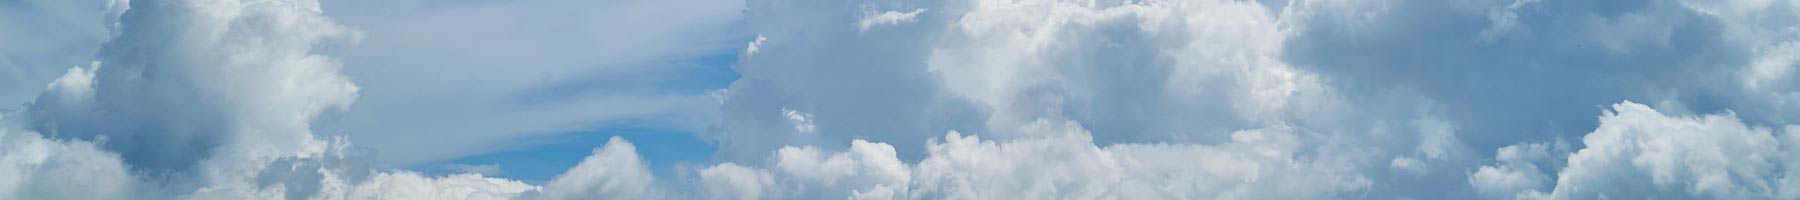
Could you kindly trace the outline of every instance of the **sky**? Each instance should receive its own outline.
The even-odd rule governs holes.
[[[473,0],[0,0],[0,199],[1648,199],[1800,199],[1800,121],[1800,71],[1800,0],[1660,0],[1624,1],[1512,0]]]

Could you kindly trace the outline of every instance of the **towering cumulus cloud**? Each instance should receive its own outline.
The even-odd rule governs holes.
[[[536,188],[522,183],[470,175],[428,178],[409,172],[378,172],[359,163],[345,140],[317,135],[310,130],[319,116],[348,109],[359,89],[338,72],[339,63],[324,53],[336,52],[354,42],[358,33],[323,17],[316,1],[305,0],[277,1],[195,0],[139,1],[119,18],[118,35],[103,47],[94,64],[69,69],[67,74],[51,83],[46,91],[24,111],[7,115],[6,129],[0,129],[5,146],[0,149],[0,169],[8,174],[0,197],[11,199],[115,199],[138,198],[224,199],[362,199],[374,197],[439,198],[506,198]]]

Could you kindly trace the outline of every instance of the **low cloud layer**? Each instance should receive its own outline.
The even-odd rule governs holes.
[[[1791,167],[1799,158],[1792,156],[1800,125],[1772,128],[1744,124],[1734,113],[1728,113],[1687,116],[1665,114],[1641,104],[1625,102],[1614,105],[1600,117],[1601,125],[1582,139],[1583,148],[1573,152],[1549,150],[1542,143],[1527,143],[1501,148],[1498,152],[1500,164],[1480,167],[1469,179],[1469,183],[1485,195],[1495,198],[1543,199],[1652,198],[1672,197],[1696,199],[1784,199],[1800,197],[1800,185],[1785,175],[1795,173]]]

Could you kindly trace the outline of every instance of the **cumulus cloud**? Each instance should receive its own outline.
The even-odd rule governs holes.
[[[1582,140],[1585,147],[1567,156],[1566,167],[1556,169],[1555,182],[1550,182],[1534,162],[1543,162],[1548,152],[1543,144],[1530,143],[1510,146],[1499,150],[1498,158],[1502,163],[1496,166],[1483,166],[1470,177],[1470,183],[1478,190],[1491,197],[1530,199],[1576,199],[1621,198],[1629,199],[1671,197],[1705,199],[1773,199],[1794,198],[1796,185],[1782,174],[1794,173],[1788,165],[1796,161],[1791,151],[1794,140],[1791,133],[1800,127],[1789,126],[1777,136],[1777,130],[1745,124],[1732,113],[1714,114],[1698,116],[1674,116],[1661,113],[1647,106],[1627,101],[1615,105],[1600,117],[1601,125]]]
[[[766,170],[738,165],[734,163],[724,163],[703,169],[698,172],[705,190],[710,197],[716,199],[735,199],[744,200],[757,199],[767,196],[779,194],[777,190],[773,188],[776,184],[774,175]]]
[[[706,180],[708,192],[720,198],[739,199],[802,198],[905,199],[1067,198],[1088,199],[1292,199],[1345,198],[1346,192],[1369,188],[1372,184],[1368,178],[1346,172],[1355,169],[1326,159],[1316,159],[1300,154],[1301,140],[1288,129],[1247,130],[1233,133],[1232,142],[1215,145],[1151,144],[1096,145],[1087,130],[1069,121],[1040,120],[1023,127],[1021,131],[1037,133],[1040,137],[999,141],[951,132],[927,145],[929,153],[921,162],[909,163],[899,160],[889,144],[854,140],[846,151],[831,153],[807,146],[781,148],[773,158],[772,170],[744,167],[730,162],[702,170],[701,179]]]
[[[1266,131],[1289,135],[1296,144],[1285,159],[1317,159],[1305,161],[1335,167],[1318,173],[1325,177],[1358,177],[1364,181],[1402,183],[1353,188],[1370,197],[1450,198],[1463,180],[1460,170],[1478,164],[1463,143],[1460,122],[1443,118],[1435,101],[1404,90],[1346,94],[1324,74],[1286,62],[1290,39],[1308,29],[1307,12],[1249,1],[1034,1],[814,2],[750,1],[747,21],[752,31],[767,39],[756,43],[756,55],[742,57],[735,67],[743,76],[725,91],[721,122],[707,137],[719,141],[721,160],[745,166],[780,165],[786,156],[815,155],[820,166],[794,164],[769,168],[768,172],[785,178],[784,167],[799,167],[838,174],[799,179],[836,183],[839,177],[865,173],[834,166],[860,166],[853,155],[839,160],[827,151],[858,152],[856,140],[877,141],[891,148],[900,163],[919,163],[935,157],[954,157],[949,153],[932,153],[928,140],[946,132],[974,133],[999,143],[1040,139],[1048,132],[1019,129],[1042,120],[1079,124],[1088,137],[1070,145],[1103,147],[1157,144],[1208,145],[1236,143],[1235,133]],[[918,184],[866,184],[836,192],[765,190],[763,194],[810,194],[835,198],[857,194],[909,196]],[[841,24],[866,22],[882,13],[903,14],[919,10],[904,24],[864,29]],[[1308,3],[1288,6],[1310,9],[1341,9]],[[1331,198],[1338,189],[1322,189],[1321,194],[1297,194]],[[1227,192],[1182,193],[1196,197]],[[1414,190],[1441,191],[1418,194]]]
[[[120,17],[116,38],[106,44],[97,60],[88,66],[71,68],[23,111],[6,115],[0,129],[0,171],[11,174],[0,179],[4,197],[22,199],[440,199],[507,199],[538,188],[520,182],[472,175],[429,177],[406,171],[381,172],[368,167],[344,139],[320,136],[310,131],[314,120],[328,113],[343,111],[356,97],[358,88],[337,71],[339,62],[325,54],[356,40],[357,31],[338,25],[322,15],[317,2],[308,0],[247,2],[228,0],[135,1]]]
[[[880,12],[879,14],[872,14],[865,17],[858,23],[859,30],[866,31],[873,27],[884,25],[895,25],[903,23],[908,23],[916,21],[916,17],[921,13],[927,10],[922,8],[907,12],[893,11]]]
[[[661,198],[651,183],[654,179],[639,157],[633,144],[615,136],[609,140],[603,149],[597,149],[593,155],[586,158],[579,164],[553,179],[544,186],[545,190],[538,198],[543,199],[650,199]]]
[[[782,111],[782,115],[786,117],[792,124],[793,122],[794,129],[797,133],[806,134],[811,134],[816,132],[816,126],[811,118],[813,118],[811,114],[784,108]]]
[[[755,39],[749,42],[746,47],[743,54],[745,56],[750,56],[755,54],[757,52],[761,50],[759,46],[769,38],[763,37],[765,36],[758,35]]]
[[[1111,1],[1090,4],[1054,1],[961,1],[898,3],[876,1],[850,3],[868,10],[919,11],[908,25],[862,30],[834,25],[869,19],[862,11],[834,9],[842,3],[785,3],[751,1],[748,21],[752,31],[772,40],[758,42],[756,55],[740,59],[738,70],[743,76],[727,90],[718,137],[723,149],[746,149],[725,153],[724,158],[739,161],[758,160],[784,143],[814,145],[849,142],[852,134],[878,141],[921,141],[949,130],[979,131],[1001,139],[1019,136],[1012,128],[1046,117],[1074,119],[1104,134],[1098,140],[1170,140],[1186,142],[1225,142],[1228,132],[1287,124],[1306,126],[1347,121],[1352,109],[1313,73],[1286,65],[1280,58],[1288,30],[1284,20],[1255,2],[1213,1],[1146,3]],[[780,119],[783,109],[804,110],[813,115],[818,132],[839,134],[801,135]],[[922,143],[893,143],[903,158],[919,159]],[[1420,117],[1408,112],[1388,119],[1397,125]]]
[[[616,27],[647,27],[589,41],[535,40],[453,40],[505,34],[476,31],[427,34],[470,18],[394,20],[367,10],[338,15],[358,21],[344,26],[317,0],[142,0],[98,9],[107,30],[93,37],[113,38],[91,62],[61,63],[31,86],[45,88],[23,111],[5,114],[0,131],[0,197],[27,199],[632,199],[679,198],[756,199],[1391,199],[1575,199],[1677,197],[1723,199],[1780,199],[1800,197],[1800,182],[1786,178],[1800,162],[1792,145],[1800,139],[1784,117],[1792,114],[1796,17],[1793,1],[1647,1],[1604,5],[1557,1],[1050,1],[811,1],[749,0],[742,20],[754,36],[731,67],[743,76],[725,88],[675,89],[630,86],[581,88],[589,80],[619,80],[598,85],[681,82],[678,77],[624,78],[681,70],[635,67],[737,46],[742,42],[659,43],[695,35],[716,39],[731,36],[670,34],[704,30],[678,24],[727,25],[738,12],[732,0],[690,8],[668,3],[632,0],[598,13],[662,17],[628,11],[682,8],[710,15],[676,19],[680,23],[575,22],[502,26],[526,31],[566,26],[592,28],[566,34],[615,33]],[[467,166],[469,173],[440,176],[376,167],[384,164],[424,162],[486,151],[520,135],[581,130],[599,121],[670,114],[719,145],[718,164],[658,179],[632,144],[616,136],[568,171],[540,186],[484,175],[498,167]],[[436,16],[518,17],[505,13],[541,9],[574,11],[606,5],[543,1],[493,2],[394,1],[374,8],[448,7],[451,11],[415,11]],[[481,53],[401,50],[415,43],[450,49],[559,47],[570,51]],[[391,77],[397,73],[431,73],[467,79],[368,79],[370,87],[351,83],[352,77]],[[1592,120],[1585,106],[1639,99],[1660,102],[1654,107],[1625,101]],[[452,66],[439,70],[340,67],[355,65]],[[375,53],[341,57],[360,41],[374,41]],[[603,51],[578,51],[582,45],[623,46]],[[520,71],[487,71],[507,63],[520,65]],[[1556,138],[1580,135],[1581,145],[1565,144]],[[554,22],[559,14],[518,18]],[[375,105],[350,110],[364,96]],[[453,107],[474,111],[426,112]]]
[[[137,195],[138,179],[130,175],[128,166],[123,163],[117,154],[102,149],[92,142],[76,140],[61,140],[41,137],[39,133],[19,129],[14,120],[0,114],[0,178],[0,198],[9,199],[126,199]]]
[[[346,196],[315,196],[314,199],[514,199],[524,192],[538,190],[538,187],[516,181],[486,177],[476,174],[462,174],[443,177],[429,177],[413,172],[400,171],[396,172],[376,174],[368,180],[354,185]]]
[[[1544,190],[1551,182],[1551,175],[1543,172],[1557,165],[1545,166],[1539,166],[1549,164],[1560,163],[1553,159],[1567,156],[1561,154],[1553,155],[1550,145],[1543,143],[1525,143],[1503,147],[1497,150],[1495,158],[1499,163],[1494,165],[1480,167],[1468,175],[1468,181],[1477,194],[1484,198],[1493,199],[1535,198],[1544,195],[1537,190]]]

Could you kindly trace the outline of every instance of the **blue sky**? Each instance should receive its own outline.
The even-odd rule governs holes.
[[[692,133],[663,131],[648,129],[615,128],[591,132],[568,133],[534,139],[530,141],[519,142],[523,148],[503,150],[498,152],[465,157],[438,163],[427,164],[414,170],[444,174],[464,173],[454,168],[446,168],[444,164],[481,165],[496,165],[500,171],[492,176],[520,180],[528,183],[541,184],[560,174],[565,170],[578,164],[581,158],[592,154],[595,148],[603,146],[608,138],[618,136],[639,145],[638,151],[655,175],[661,177],[675,176],[680,166],[697,166],[711,163],[711,155],[717,151],[716,147],[699,138],[691,137]]]
[[[1600,199],[1800,199],[1800,125],[1787,119],[1800,118],[1800,0],[1667,0],[1619,1],[1516,0],[855,0],[833,1],[749,0],[0,0],[0,199]]]

